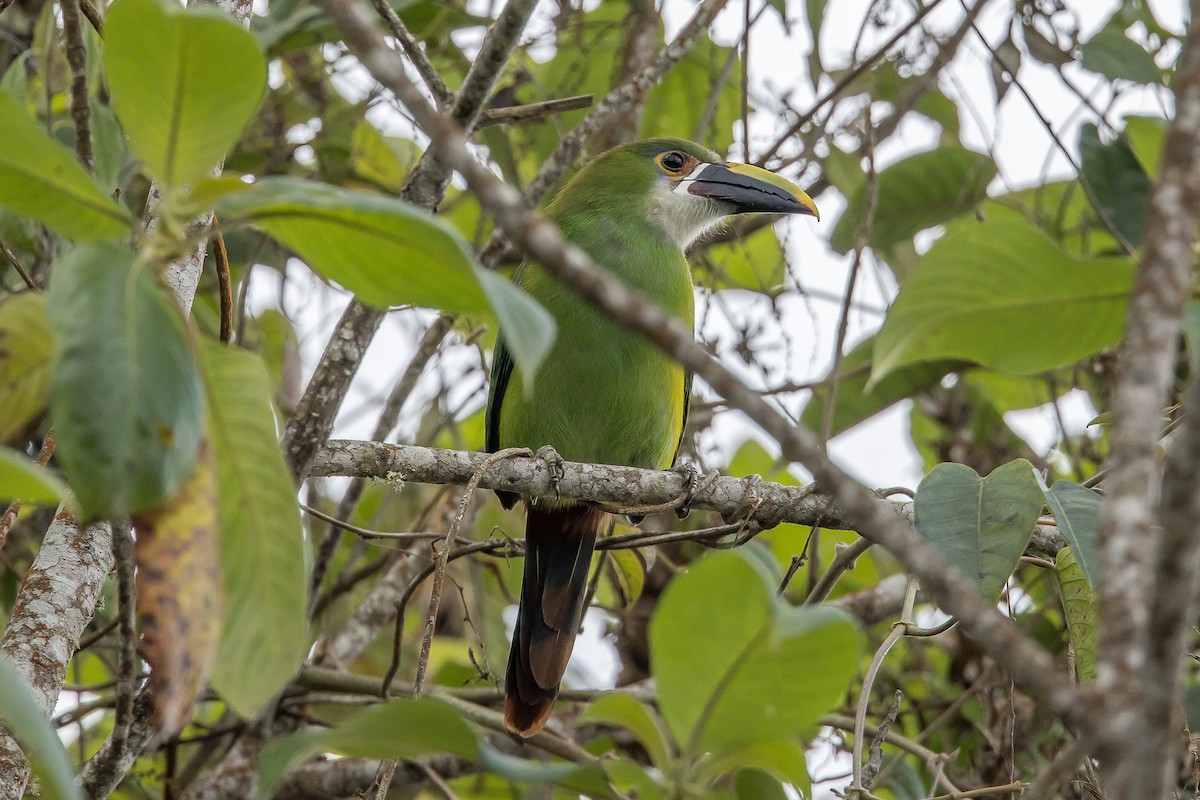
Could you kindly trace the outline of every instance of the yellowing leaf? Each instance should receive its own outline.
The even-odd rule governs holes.
[[[45,410],[51,360],[52,344],[44,294],[29,291],[0,298],[0,442],[10,442]]]
[[[190,719],[195,700],[207,685],[216,654],[222,613],[222,585],[218,555],[215,464],[206,441],[201,441],[193,474],[165,504],[136,517],[137,611],[143,637],[140,650],[151,669],[149,683],[154,703],[155,725],[170,736],[179,731]]]

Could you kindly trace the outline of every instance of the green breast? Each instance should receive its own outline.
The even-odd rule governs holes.
[[[501,405],[499,432],[500,446],[537,448],[549,444],[566,460],[666,469],[673,461],[684,418],[684,370],[654,346],[604,318],[538,267],[526,267],[520,284],[556,318],[559,335],[527,394],[520,371],[514,372]],[[624,239],[604,235],[603,225],[583,233],[564,225],[564,232],[626,282],[651,297],[690,328],[694,317],[692,285],[687,260],[672,244],[657,236],[628,237],[629,227],[620,228]]]

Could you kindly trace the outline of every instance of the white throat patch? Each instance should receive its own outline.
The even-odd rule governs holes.
[[[648,217],[658,227],[682,250],[686,250],[698,237],[729,213],[728,205],[712,199],[691,194],[688,190],[708,164],[701,163],[691,173],[673,186],[664,180],[656,181],[648,199]]]

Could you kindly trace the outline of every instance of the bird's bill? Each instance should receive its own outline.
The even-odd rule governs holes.
[[[813,200],[800,188],[786,179],[753,165],[732,162],[724,164],[703,164],[680,183],[676,190],[729,203],[740,212],[764,212],[811,215],[819,219],[819,212]]]

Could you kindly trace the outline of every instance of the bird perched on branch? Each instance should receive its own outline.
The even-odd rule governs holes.
[[[681,366],[647,340],[609,320],[535,264],[525,264],[517,282],[555,317],[558,331],[553,347],[526,391],[527,378],[517,371],[500,335],[495,351],[486,421],[487,450],[551,447],[562,459],[667,470],[674,463],[687,417],[691,378]],[[567,238],[589,254],[594,261],[690,327],[694,324],[693,286],[684,250],[703,232],[726,216],[748,212],[819,215],[813,200],[791,182],[751,165],[728,163],[704,147],[679,139],[657,138],[615,148],[590,161],[558,193],[545,210]],[[527,498],[526,555],[519,611],[507,669],[505,721],[510,730],[527,737],[539,731],[548,719],[581,622],[595,538],[611,529],[612,515],[571,498]],[[517,495],[498,493],[506,508],[514,506]]]

